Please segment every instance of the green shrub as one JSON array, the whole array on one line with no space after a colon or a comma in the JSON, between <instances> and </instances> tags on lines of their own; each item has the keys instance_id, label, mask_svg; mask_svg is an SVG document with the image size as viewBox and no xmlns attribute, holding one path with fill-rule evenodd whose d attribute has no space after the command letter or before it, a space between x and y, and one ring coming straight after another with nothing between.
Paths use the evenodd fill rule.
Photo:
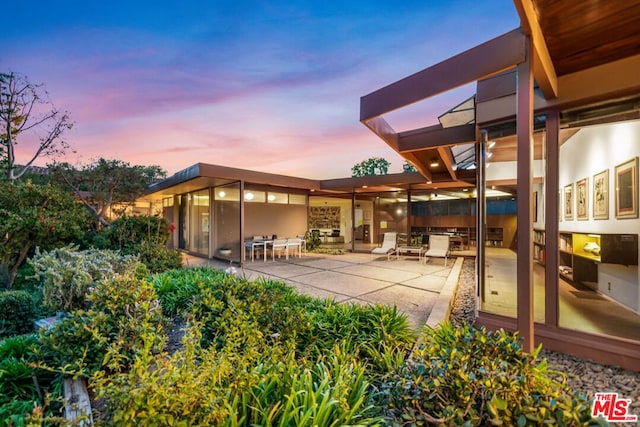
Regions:
<instances>
[{"instance_id":1,"label":"green shrub","mask_svg":"<svg viewBox=\"0 0 640 427\"><path fill-rule=\"evenodd\" d=\"M379 425L381 420L373 415L367 392L368 386L362 365L336 348L334 354L313 362L296 359L294 354L277 343L265 345L262 334L245 315L241 314L235 324L230 324L229 338L221 348L202 348L199 324L192 324L184 341L183 351L176 352L169 358L142 352L130 369L115 375L107 375L103 372L96 373L92 381L97 396L106 399L108 425L121 426L130 425L134 422L141 425L201 425L234 426L256 425L265 426L313 425L320 426L349 425Z\"/></svg>"},{"instance_id":2,"label":"green shrub","mask_svg":"<svg viewBox=\"0 0 640 427\"><path fill-rule=\"evenodd\" d=\"M36 334L8 338L0 342L0 427L10 426L29 425L29 421L33 420L33 413L42 410L47 402L43 401L44 396L59 396L58 390L54 384L56 376L47 371L43 371L33 367L38 361L34 350L40 345ZM41 415L49 417L59 406L49 404Z\"/></svg>"},{"instance_id":3,"label":"green shrub","mask_svg":"<svg viewBox=\"0 0 640 427\"><path fill-rule=\"evenodd\" d=\"M35 316L35 307L34 302L31 296L28 292L19 290L13 291L0 291L0 337L26 333L33 331L33 324Z\"/></svg>"},{"instance_id":4,"label":"green shrub","mask_svg":"<svg viewBox=\"0 0 640 427\"><path fill-rule=\"evenodd\" d=\"M132 254L136 253L140 244L146 241L155 243L166 246L170 236L170 232L169 225L164 217L141 215L132 216L124 215L113 222L104 230L104 238L106 241L107 249L116 249L128 254Z\"/></svg>"},{"instance_id":5,"label":"green shrub","mask_svg":"<svg viewBox=\"0 0 640 427\"><path fill-rule=\"evenodd\" d=\"M137 252L140 260L147 268L150 273L157 273L169 270L181 268L183 263L182 253L176 249L170 249L166 247L166 244L161 244L151 241L142 241Z\"/></svg>"},{"instance_id":6,"label":"green shrub","mask_svg":"<svg viewBox=\"0 0 640 427\"><path fill-rule=\"evenodd\" d=\"M49 367L54 370L62 370L72 375L88 377L104 365L114 363L106 355L109 348L118 348L110 357L117 357L119 365L128 366L142 347L145 334L153 334L153 352L160 352L164 345L163 320L160 308L152 285L148 282L130 275L126 275L99 282L89 297L91 308L87 311L77 310L61 319L55 326L41 333L40 357L50 360Z\"/></svg>"},{"instance_id":7,"label":"green shrub","mask_svg":"<svg viewBox=\"0 0 640 427\"><path fill-rule=\"evenodd\" d=\"M151 274L182 267L182 254L178 250L168 249L167 245L171 232L167 221L164 217L142 215L136 216L129 216L125 215L113 222L95 242L105 249L118 250L125 254L137 255L146 266Z\"/></svg>"},{"instance_id":8,"label":"green shrub","mask_svg":"<svg viewBox=\"0 0 640 427\"><path fill-rule=\"evenodd\" d=\"M92 249L80 250L75 246L68 246L41 253L38 249L35 255L29 262L34 269L35 277L43 283L43 305L50 310L68 311L87 308L87 295L90 289L102 280L121 274L130 273L136 269L137 257L128 255L123 256L118 251Z\"/></svg>"},{"instance_id":9,"label":"green shrub","mask_svg":"<svg viewBox=\"0 0 640 427\"><path fill-rule=\"evenodd\" d=\"M36 247L47 249L58 247L73 242L82 237L88 224L88 216L85 208L75 201L71 194L51 185L35 185L30 182L12 182L5 180L0 180L0 287L12 287L19 268Z\"/></svg>"},{"instance_id":10,"label":"green shrub","mask_svg":"<svg viewBox=\"0 0 640 427\"><path fill-rule=\"evenodd\" d=\"M573 395L564 381L551 379L559 373L549 371L546 361L536 362L537 351L531 355L524 353L517 335L502 331L494 332L475 329L469 326L458 329L449 324L444 324L438 329L424 329L422 344L414 350L412 357L399 371L389 376L382 386L382 405L387 406L389 424L398 426L410 423L423 424L439 424L455 426L496 425L531 426L550 424L565 426L598 425L596 421L591 419L589 402L586 396Z\"/></svg>"}]
</instances>

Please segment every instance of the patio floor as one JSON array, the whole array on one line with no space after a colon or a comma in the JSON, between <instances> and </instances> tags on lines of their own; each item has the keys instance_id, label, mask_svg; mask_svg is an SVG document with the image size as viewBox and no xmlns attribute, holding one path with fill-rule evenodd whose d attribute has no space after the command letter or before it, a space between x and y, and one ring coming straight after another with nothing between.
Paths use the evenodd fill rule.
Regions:
<instances>
[{"instance_id":1,"label":"patio floor","mask_svg":"<svg viewBox=\"0 0 640 427\"><path fill-rule=\"evenodd\" d=\"M422 327L425 323L436 324L447 315L449 304L454 294L462 264L462 259L449 259L445 268L443 259L431 259L426 264L420 263L416 257L409 257L387 261L387 256L376 258L368 254L352 253L341 255L330 255L307 253L300 258L279 259L275 261L247 261L243 268L234 265L237 274L242 274L250 280L261 276L272 279L279 279L298 289L301 293L322 298L332 298L339 302L371 304L376 303L394 305L406 315L414 328ZM225 269L230 267L228 262L200 258L185 254L185 264L189 266L210 265L217 268Z\"/></svg>"}]
</instances>

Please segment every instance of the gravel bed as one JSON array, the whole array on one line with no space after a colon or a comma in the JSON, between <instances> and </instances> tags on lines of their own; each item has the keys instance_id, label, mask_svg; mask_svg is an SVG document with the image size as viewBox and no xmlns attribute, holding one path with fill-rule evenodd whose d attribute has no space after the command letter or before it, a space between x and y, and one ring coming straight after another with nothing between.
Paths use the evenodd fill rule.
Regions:
<instances>
[{"instance_id":1,"label":"gravel bed","mask_svg":"<svg viewBox=\"0 0 640 427\"><path fill-rule=\"evenodd\" d=\"M630 414L640 416L640 373L630 371L618 367L600 364L593 361L542 349L540 357L548 360L550 368L567 374L567 380L572 390L584 393L591 397L597 392L618 392L621 398L631 399ZM457 293L454 302L450 319L453 324L459 326L466 323L473 323L475 319L476 296L475 291L475 261L471 259L465 259L459 281ZM615 425L640 425L640 421L638 424L621 423Z\"/></svg>"}]
</instances>

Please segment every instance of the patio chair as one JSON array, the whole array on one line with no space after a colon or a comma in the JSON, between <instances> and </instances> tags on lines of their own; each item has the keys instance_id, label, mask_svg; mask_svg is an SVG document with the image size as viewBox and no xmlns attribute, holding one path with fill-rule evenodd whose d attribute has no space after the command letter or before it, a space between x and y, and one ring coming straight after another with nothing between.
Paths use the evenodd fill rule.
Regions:
<instances>
[{"instance_id":1,"label":"patio chair","mask_svg":"<svg viewBox=\"0 0 640 427\"><path fill-rule=\"evenodd\" d=\"M301 258L302 254L303 239L299 238L291 238L287 239L287 256L290 248L297 252L299 258ZM293 252L292 255L295 255L295 252Z\"/></svg>"},{"instance_id":2,"label":"patio chair","mask_svg":"<svg viewBox=\"0 0 640 427\"><path fill-rule=\"evenodd\" d=\"M254 261L255 255L257 253L264 249L265 244L264 241L263 236L253 236L252 240L247 240L244 242L245 250L245 259L246 261L250 251L251 257L251 261Z\"/></svg>"},{"instance_id":3,"label":"patio chair","mask_svg":"<svg viewBox=\"0 0 640 427\"><path fill-rule=\"evenodd\" d=\"M441 257L445 260L444 264L446 268L448 255L449 254L450 236L446 235L439 235L435 234L429 236L429 247L424 256L425 264L428 257Z\"/></svg>"},{"instance_id":4,"label":"patio chair","mask_svg":"<svg viewBox=\"0 0 640 427\"><path fill-rule=\"evenodd\" d=\"M277 239L277 238L273 240L273 241L269 246L272 252L272 260L275 261L275 256L277 251L278 253L278 257L280 257L282 252L284 252L287 260L288 258L288 252L287 239Z\"/></svg>"},{"instance_id":5,"label":"patio chair","mask_svg":"<svg viewBox=\"0 0 640 427\"><path fill-rule=\"evenodd\" d=\"M391 254L395 253L397 245L397 232L386 232L383 239L382 246L372 249L371 255L387 255L387 260L389 260Z\"/></svg>"}]
</instances>

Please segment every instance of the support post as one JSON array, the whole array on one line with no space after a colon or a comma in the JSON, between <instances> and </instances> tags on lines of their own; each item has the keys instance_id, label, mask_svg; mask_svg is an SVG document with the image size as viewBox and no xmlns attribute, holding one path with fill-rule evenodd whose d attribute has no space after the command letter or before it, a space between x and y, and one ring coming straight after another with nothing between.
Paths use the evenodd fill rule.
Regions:
<instances>
[{"instance_id":1,"label":"support post","mask_svg":"<svg viewBox=\"0 0 640 427\"><path fill-rule=\"evenodd\" d=\"M527 37L525 49L526 53L526 60L517 66L517 94L516 117L517 139L517 269L517 325L520 335L523 339L523 351L532 352L534 347L533 296L533 264L532 215L533 205L532 200L533 178L533 80L531 46L531 39Z\"/></svg>"}]
</instances>

